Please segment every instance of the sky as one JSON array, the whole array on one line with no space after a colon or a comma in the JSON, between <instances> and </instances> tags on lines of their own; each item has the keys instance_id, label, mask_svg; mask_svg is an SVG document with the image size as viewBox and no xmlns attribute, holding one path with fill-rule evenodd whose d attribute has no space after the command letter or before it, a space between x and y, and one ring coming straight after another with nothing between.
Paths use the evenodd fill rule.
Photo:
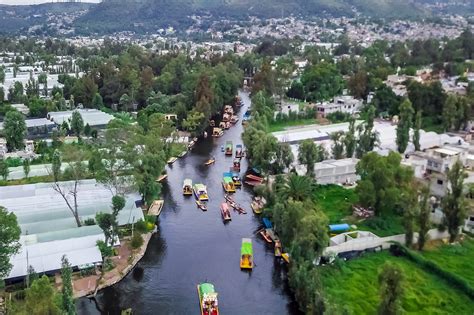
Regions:
<instances>
[{"instance_id":1,"label":"sky","mask_svg":"<svg viewBox=\"0 0 474 315\"><path fill-rule=\"evenodd\" d=\"M36 4L52 2L51 0L0 0L0 4L15 5L23 5ZM88 2L97 3L101 1L102 0L82 0L82 2ZM53 0L54 2L58 2L57 0ZM63 1L58 1L61 2Z\"/></svg>"}]
</instances>

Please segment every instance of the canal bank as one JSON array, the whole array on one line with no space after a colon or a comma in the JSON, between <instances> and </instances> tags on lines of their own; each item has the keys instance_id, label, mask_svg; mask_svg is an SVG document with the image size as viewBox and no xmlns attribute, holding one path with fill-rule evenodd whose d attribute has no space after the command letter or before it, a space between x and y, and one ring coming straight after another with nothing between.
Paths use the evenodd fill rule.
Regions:
<instances>
[{"instance_id":1,"label":"canal bank","mask_svg":"<svg viewBox=\"0 0 474 315\"><path fill-rule=\"evenodd\" d=\"M158 233L152 236L145 254L135 268L121 281L115 285L98 292L95 302L85 298L77 300L77 309L79 314L99 314L98 308L105 314L117 314L122 309L132 308L136 314L199 314L199 306L195 285L201 282L212 282L219 294L220 309L222 314L297 314L297 307L291 296L286 279L286 267L274 258L272 247L267 245L261 237L255 235L261 225L260 218L254 215L250 208L252 189L245 186L234 194L235 200L246 208L248 214L242 216L232 211L232 222L223 224L219 209L220 203L224 202L224 194L221 183L223 173L228 171L232 164L232 157L225 157L221 150L226 141L232 141L234 146L241 143L242 126L240 121L220 138L201 139L189 154L168 167L168 179L163 185L164 208L158 222ZM182 197L182 186L184 178L190 178L195 183L207 184L210 199L207 213L197 209L193 197ZM241 271L239 265L241 238L253 238L255 261L255 269L250 273ZM239 112L240 118L251 103L247 93L240 93L245 106ZM216 164L209 166L203 165L211 155L216 157ZM247 169L247 160L242 160L242 170Z\"/></svg>"}]
</instances>

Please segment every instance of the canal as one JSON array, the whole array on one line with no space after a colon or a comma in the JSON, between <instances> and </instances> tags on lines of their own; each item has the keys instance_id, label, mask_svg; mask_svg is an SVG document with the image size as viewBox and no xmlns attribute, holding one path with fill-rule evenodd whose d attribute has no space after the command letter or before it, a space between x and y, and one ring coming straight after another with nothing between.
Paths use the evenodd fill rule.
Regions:
<instances>
[{"instance_id":1,"label":"canal","mask_svg":"<svg viewBox=\"0 0 474 315\"><path fill-rule=\"evenodd\" d=\"M222 314L297 314L297 308L288 288L285 268L273 255L273 247L267 245L260 236L254 235L261 225L259 218L254 215L250 207L252 189L244 186L234 194L234 199L245 207L248 213L242 216L232 211L232 222L224 224L220 215L219 206L224 200L224 194L221 183L222 173L229 171L233 158L225 156L220 147L230 139L234 145L242 143L241 136L243 129L240 120L236 125L227 130L222 138L201 139L188 155L168 167L168 180L162 185L165 204L158 223L158 233L152 237L145 255L132 272L125 277L121 282L98 293L95 301L84 298L77 302L78 314L120 314L121 309L132 308L135 314L199 314L199 306L196 285L201 282L210 282L214 284L219 296L220 310ZM184 197L181 192L184 178L191 178L193 182L207 185L210 199L207 212L198 211L193 197ZM254 246L255 267L251 273L241 271L239 265L241 238L252 237ZM244 105L237 114L241 117L250 105L248 93L240 92ZM211 156L216 157L216 163L211 166L204 166L204 162ZM247 160L242 159L242 172L247 169Z\"/></svg>"}]
</instances>

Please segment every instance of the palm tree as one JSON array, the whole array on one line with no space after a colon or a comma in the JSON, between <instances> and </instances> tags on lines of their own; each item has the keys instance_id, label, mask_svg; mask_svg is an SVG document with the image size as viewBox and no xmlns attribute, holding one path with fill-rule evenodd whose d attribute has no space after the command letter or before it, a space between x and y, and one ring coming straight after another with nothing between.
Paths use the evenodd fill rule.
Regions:
<instances>
[{"instance_id":1,"label":"palm tree","mask_svg":"<svg viewBox=\"0 0 474 315\"><path fill-rule=\"evenodd\" d=\"M307 199L311 196L314 189L314 183L312 179L307 176L300 176L296 174L291 174L287 179L284 184L280 185L277 190L282 200L289 200L290 198L296 201L303 201Z\"/></svg>"}]
</instances>

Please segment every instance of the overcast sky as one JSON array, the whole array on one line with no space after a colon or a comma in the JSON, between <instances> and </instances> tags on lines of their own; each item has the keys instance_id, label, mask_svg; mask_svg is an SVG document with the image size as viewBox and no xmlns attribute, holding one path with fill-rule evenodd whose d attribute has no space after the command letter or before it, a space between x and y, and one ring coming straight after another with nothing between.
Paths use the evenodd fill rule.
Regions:
<instances>
[{"instance_id":1,"label":"overcast sky","mask_svg":"<svg viewBox=\"0 0 474 315\"><path fill-rule=\"evenodd\" d=\"M52 2L51 0L0 0L0 4L17 5L21 5L36 4ZM101 1L102 0L82 0L82 2L90 2L97 3ZM59 2L56 0L52 1L55 2Z\"/></svg>"}]
</instances>

